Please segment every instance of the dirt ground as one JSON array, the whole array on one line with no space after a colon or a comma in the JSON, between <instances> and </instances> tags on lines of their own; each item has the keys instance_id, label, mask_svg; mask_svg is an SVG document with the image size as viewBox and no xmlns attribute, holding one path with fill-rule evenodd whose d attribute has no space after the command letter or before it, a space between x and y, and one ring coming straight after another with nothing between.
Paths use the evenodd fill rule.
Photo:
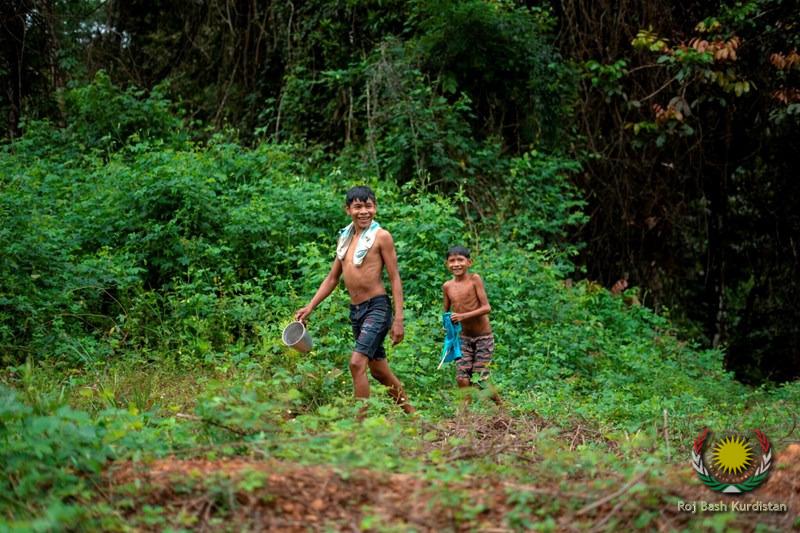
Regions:
<instances>
[{"instance_id":1,"label":"dirt ground","mask_svg":"<svg viewBox=\"0 0 800 533\"><path fill-rule=\"evenodd\" d=\"M789 512L737 512L733 525L747 532L760 524L779 531L796 530L800 507L800 445L794 443L779 452L768 481L753 493L734 497L715 494L698 482L690 466L676 467L665 476L646 476L625 482L616 491L602 495L582 493L579 486L568 493L556 486L521 486L491 478L469 479L447 485L406 474L388 474L367 470L344 472L325 466L305 466L269 460L265 461L238 459L208 460L167 458L150 463L121 463L108 470L106 493L113 499L125 496L133 488L139 502L164 507L172 525L199 531L314 531L412 530L421 531L507 531L529 528L531 524L551 516L556 530L617 530L623 527L635 528L643 510L651 513L644 529L665 531L703 525L699 521L712 517L713 513L692 514L678 509L677 501L786 503ZM530 510L508 495L522 492L529 495ZM628 490L638 484L637 491Z\"/></svg>"}]
</instances>

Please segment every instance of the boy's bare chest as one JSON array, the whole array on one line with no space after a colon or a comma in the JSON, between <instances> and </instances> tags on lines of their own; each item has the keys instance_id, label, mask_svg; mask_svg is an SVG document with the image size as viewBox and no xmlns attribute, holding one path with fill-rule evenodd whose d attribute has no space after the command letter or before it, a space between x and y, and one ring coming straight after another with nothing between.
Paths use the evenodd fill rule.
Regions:
<instances>
[{"instance_id":1,"label":"boy's bare chest","mask_svg":"<svg viewBox=\"0 0 800 533\"><path fill-rule=\"evenodd\" d=\"M371 277L379 276L383 266L383 263L380 251L380 247L377 243L371 248L363 259L361 265L357 266L354 263L354 255L356 247L355 243L351 243L345 255L343 262L343 270L346 279L351 279L367 277Z\"/></svg>"},{"instance_id":2,"label":"boy's bare chest","mask_svg":"<svg viewBox=\"0 0 800 533\"><path fill-rule=\"evenodd\" d=\"M466 282L452 283L448 288L448 294L450 299L453 304L460 308L474 306L477 302L477 295L473 283L469 281L464 281Z\"/></svg>"}]
</instances>

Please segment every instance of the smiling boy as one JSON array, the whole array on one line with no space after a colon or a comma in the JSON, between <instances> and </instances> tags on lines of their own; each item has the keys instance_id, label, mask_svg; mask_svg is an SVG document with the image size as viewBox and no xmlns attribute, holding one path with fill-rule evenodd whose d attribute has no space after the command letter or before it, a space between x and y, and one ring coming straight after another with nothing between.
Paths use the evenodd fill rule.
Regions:
<instances>
[{"instance_id":1,"label":"smiling boy","mask_svg":"<svg viewBox=\"0 0 800 533\"><path fill-rule=\"evenodd\" d=\"M408 402L401 383L389 368L382 343L389 332L394 346L404 338L402 282L400 278L395 247L391 234L382 228L374 219L377 212L377 203L375 195L369 187L360 186L349 189L346 195L345 209L352 222L340 231L336 252L332 267L309 303L295 313L296 320L305 321L311 313L336 287L342 274L350 297L350 319L356 343L349 364L356 398L369 398L370 387L366 372L368 367L372 376L388 388L391 396L407 413L414 412L413 407ZM388 275L394 300L394 320L392 316L391 303L381 278L384 266Z\"/></svg>"},{"instance_id":2,"label":"smiling boy","mask_svg":"<svg viewBox=\"0 0 800 533\"><path fill-rule=\"evenodd\" d=\"M479 275L468 273L472 263L469 249L462 246L454 246L447 251L446 260L447 267L453 275L453 279L443 283L444 311L452 311L451 319L453 323L461 323L462 328L461 339L461 348L462 356L457 362L456 378L459 388L470 387L473 377L477 378L476 384L480 385L487 379L494 349L494 339L488 316L491 310L483 282ZM493 391L492 398L495 402L499 402L499 398Z\"/></svg>"}]
</instances>

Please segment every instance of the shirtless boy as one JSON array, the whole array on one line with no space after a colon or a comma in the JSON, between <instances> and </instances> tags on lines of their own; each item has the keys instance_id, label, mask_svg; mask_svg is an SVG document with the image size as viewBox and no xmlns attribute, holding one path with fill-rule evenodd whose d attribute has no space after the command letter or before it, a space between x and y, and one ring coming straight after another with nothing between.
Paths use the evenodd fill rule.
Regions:
<instances>
[{"instance_id":1,"label":"shirtless boy","mask_svg":"<svg viewBox=\"0 0 800 533\"><path fill-rule=\"evenodd\" d=\"M460 388L469 387L474 376L479 386L487 378L494 349L494 340L488 316L491 310L482 279L476 274L470 274L469 269L472 264L469 249L461 246L454 246L448 250L446 258L447 267L453 275L453 279L443 283L444 311L452 311L451 321L462 325L461 343L462 358L457 361L456 379ZM493 391L492 397L498 403L499 398Z\"/></svg>"},{"instance_id":2,"label":"shirtless boy","mask_svg":"<svg viewBox=\"0 0 800 533\"><path fill-rule=\"evenodd\" d=\"M400 382L388 366L383 342L388 332L394 346L404 338L403 313L403 294L393 239L389 232L381 228L374 220L377 210L376 196L368 186L352 187L346 194L345 210L352 220L351 224L341 230L333 264L328 274L309 303L295 313L296 320L305 321L316 306L329 296L336 287L342 274L350 297L350 319L355 339L355 345L349 364L356 398L369 398L370 387L366 372L368 367L372 376L388 388L391 396L407 413L414 412L413 407L408 402ZM394 319L392 320L391 303L382 281L382 273L384 266L388 275L394 300Z\"/></svg>"}]
</instances>

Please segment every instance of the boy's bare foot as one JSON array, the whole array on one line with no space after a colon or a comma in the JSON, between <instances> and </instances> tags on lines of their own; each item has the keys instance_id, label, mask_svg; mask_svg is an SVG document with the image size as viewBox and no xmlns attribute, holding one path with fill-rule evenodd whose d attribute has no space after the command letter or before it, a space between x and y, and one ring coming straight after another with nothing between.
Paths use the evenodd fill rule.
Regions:
<instances>
[{"instance_id":1,"label":"boy's bare foot","mask_svg":"<svg viewBox=\"0 0 800 533\"><path fill-rule=\"evenodd\" d=\"M406 398L401 388L399 393L396 389L390 389L390 393L395 401L395 403L401 407L405 414L414 414L416 410L409 402L407 396Z\"/></svg>"}]
</instances>

